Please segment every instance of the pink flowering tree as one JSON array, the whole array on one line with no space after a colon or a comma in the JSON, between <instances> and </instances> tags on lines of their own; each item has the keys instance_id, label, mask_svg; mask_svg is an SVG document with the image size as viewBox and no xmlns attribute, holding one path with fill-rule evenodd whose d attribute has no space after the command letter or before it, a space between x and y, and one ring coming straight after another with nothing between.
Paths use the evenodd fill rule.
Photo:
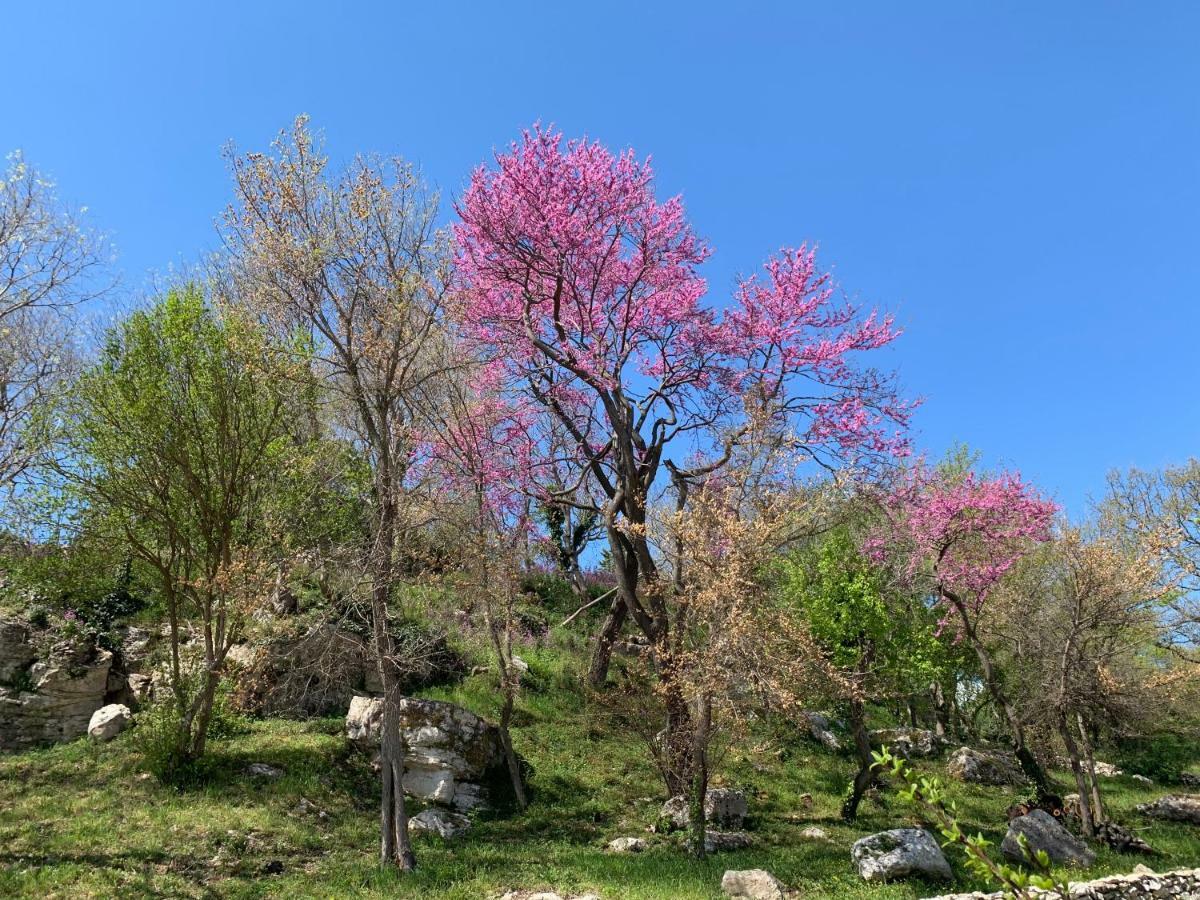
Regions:
<instances>
[{"instance_id":1,"label":"pink flowering tree","mask_svg":"<svg viewBox=\"0 0 1200 900\"><path fill-rule=\"evenodd\" d=\"M663 575L647 535L647 511L658 490L673 486L681 503L689 486L724 467L750 428L772 427L801 453L828 467L872 461L903 452L910 406L899 398L892 376L855 363L859 355L889 345L898 334L889 318L866 314L842 300L810 249L783 250L739 284L724 312L705 300L706 284L699 271L711 251L691 230L680 199L657 200L650 166L629 151L615 155L596 142L564 141L561 135L537 128L476 172L458 206L456 266L463 327L476 348L503 369L503 391L524 400L547 423L570 437L555 450L545 442L536 451L556 458L534 460L535 469L568 466L574 477L556 497L568 503L592 496L609 545L618 589L596 649L593 678L602 683L611 643L629 619L652 643L668 712L665 778L672 793L684 791L690 766L686 704L673 686L671 595L679 580Z\"/></svg>"},{"instance_id":2,"label":"pink flowering tree","mask_svg":"<svg viewBox=\"0 0 1200 900\"><path fill-rule=\"evenodd\" d=\"M443 508L458 507L461 544L474 600L481 608L496 657L503 700L499 728L501 743L518 805L522 810L528 806L519 764L511 742L510 725L520 681L520 671L514 663L513 639L517 573L512 537L528 530L527 500L535 488L531 480L535 419L525 401L508 399L498 391L498 368L491 365L471 372L468 364L460 360L453 367L471 376L454 382L446 394L441 416L430 416L425 443L426 459L431 474L443 489Z\"/></svg>"},{"instance_id":3,"label":"pink flowering tree","mask_svg":"<svg viewBox=\"0 0 1200 900\"><path fill-rule=\"evenodd\" d=\"M945 607L944 625L952 625L977 655L987 690L1006 720L1014 750L1022 768L1042 797L1050 792L1045 772L1027 746L1023 725L1007 695L986 646L978 631L978 619L994 587L1020 559L1051 536L1051 526L1058 508L1014 473L985 478L970 472L959 476L920 465L905 476L885 499L888 526L868 540L867 551L877 561L890 561L907 580L927 583L936 602Z\"/></svg>"}]
</instances>

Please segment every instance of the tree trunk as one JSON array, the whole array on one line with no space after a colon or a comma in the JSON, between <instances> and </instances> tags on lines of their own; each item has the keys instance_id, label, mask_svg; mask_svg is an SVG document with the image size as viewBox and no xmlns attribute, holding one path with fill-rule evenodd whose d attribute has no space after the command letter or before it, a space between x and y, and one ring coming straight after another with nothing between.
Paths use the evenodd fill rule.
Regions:
<instances>
[{"instance_id":1,"label":"tree trunk","mask_svg":"<svg viewBox=\"0 0 1200 900\"><path fill-rule=\"evenodd\" d=\"M380 507L372 561L373 566L371 603L373 634L377 663L384 690L381 731L381 864L395 866L404 872L415 868L416 862L410 839L403 787L403 778L405 750L400 730L400 678L389 626L389 604L392 582L396 527L396 512L387 480L383 479L383 488L377 491Z\"/></svg>"},{"instance_id":2,"label":"tree trunk","mask_svg":"<svg viewBox=\"0 0 1200 900\"><path fill-rule=\"evenodd\" d=\"M949 711L943 686L940 682L935 680L931 686L931 694L934 713L934 731L937 736L944 738L948 729L949 717Z\"/></svg>"},{"instance_id":3,"label":"tree trunk","mask_svg":"<svg viewBox=\"0 0 1200 900\"><path fill-rule=\"evenodd\" d=\"M702 860L706 854L706 804L708 781L707 752L711 728L711 700L706 697L699 700L693 735L692 756L692 767L693 771L690 798L690 820L692 828L691 843L691 851L695 858Z\"/></svg>"},{"instance_id":4,"label":"tree trunk","mask_svg":"<svg viewBox=\"0 0 1200 900\"><path fill-rule=\"evenodd\" d=\"M1100 792L1098 779L1095 769L1095 763L1094 752L1091 738L1088 733L1084 719L1081 713L1077 713L1076 717L1085 767L1085 773L1090 783L1093 817L1096 825L1098 826L1106 821L1106 816Z\"/></svg>"},{"instance_id":5,"label":"tree trunk","mask_svg":"<svg viewBox=\"0 0 1200 900\"><path fill-rule=\"evenodd\" d=\"M666 698L667 722L662 737L661 754L662 770L669 796L690 796L694 771L694 734L692 717L687 703L668 666L660 667L660 678Z\"/></svg>"},{"instance_id":6,"label":"tree trunk","mask_svg":"<svg viewBox=\"0 0 1200 900\"><path fill-rule=\"evenodd\" d=\"M519 763L511 742L510 725L514 704L514 698L512 693L506 688L500 721L500 739L518 808L522 811L527 810L528 802L521 775Z\"/></svg>"},{"instance_id":7,"label":"tree trunk","mask_svg":"<svg viewBox=\"0 0 1200 900\"><path fill-rule=\"evenodd\" d=\"M1075 779L1079 797L1079 807L1082 830L1085 837L1094 837L1095 825L1091 809L1089 786L1085 779L1078 746L1074 740L1065 710L1060 709L1057 718L1058 729L1068 754L1071 769Z\"/></svg>"},{"instance_id":8,"label":"tree trunk","mask_svg":"<svg viewBox=\"0 0 1200 900\"><path fill-rule=\"evenodd\" d=\"M859 769L855 775L848 795L842 804L841 817L848 822L855 819L862 798L874 779L874 765L865 717L865 707L862 699L855 697L850 700L850 725L855 744L856 757L859 763Z\"/></svg>"},{"instance_id":9,"label":"tree trunk","mask_svg":"<svg viewBox=\"0 0 1200 900\"><path fill-rule=\"evenodd\" d=\"M1033 784L1039 798L1052 795L1051 786L1044 770L1027 745L1023 726L1014 707L1009 701L1003 689L989 653L975 629L961 599L943 588L942 593L956 609L963 625L963 631L980 662L982 679L989 693L1004 717L1009 731L1010 743L1022 771Z\"/></svg>"},{"instance_id":10,"label":"tree trunk","mask_svg":"<svg viewBox=\"0 0 1200 900\"><path fill-rule=\"evenodd\" d=\"M597 690L606 683L611 660L613 644L622 631L627 614L624 598L617 591L597 638L588 675L588 685Z\"/></svg>"}]
</instances>

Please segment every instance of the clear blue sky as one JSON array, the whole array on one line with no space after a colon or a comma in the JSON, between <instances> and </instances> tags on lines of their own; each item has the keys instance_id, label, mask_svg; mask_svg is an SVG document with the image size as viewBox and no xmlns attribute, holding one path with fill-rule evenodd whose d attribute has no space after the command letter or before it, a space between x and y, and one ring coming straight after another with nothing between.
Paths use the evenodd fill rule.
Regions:
<instances>
[{"instance_id":1,"label":"clear blue sky","mask_svg":"<svg viewBox=\"0 0 1200 900\"><path fill-rule=\"evenodd\" d=\"M907 332L891 357L911 392L927 398L917 420L919 444L933 455L961 440L984 452L986 462L1017 467L1079 514L1110 467L1163 465L1200 451L1200 2L697 3L252 3L44 3L5 4L0 148L22 147L116 242L126 290L141 290L151 272L190 262L216 245L212 223L231 193L219 150L227 140L259 150L300 111L324 129L335 161L366 149L418 160L447 198L460 192L468 171L536 119L654 156L662 194L682 192L695 225L718 250L706 273L715 299L725 298L732 280L779 246L814 240L848 292L896 313Z\"/></svg>"}]
</instances>

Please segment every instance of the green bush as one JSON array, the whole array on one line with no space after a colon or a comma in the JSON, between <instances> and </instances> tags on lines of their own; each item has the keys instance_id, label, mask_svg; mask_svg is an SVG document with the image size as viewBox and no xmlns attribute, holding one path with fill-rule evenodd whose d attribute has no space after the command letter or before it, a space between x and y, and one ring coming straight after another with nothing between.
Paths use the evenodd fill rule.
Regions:
<instances>
[{"instance_id":1,"label":"green bush","mask_svg":"<svg viewBox=\"0 0 1200 900\"><path fill-rule=\"evenodd\" d=\"M1182 773L1200 759L1200 744L1177 734L1159 733L1155 734L1124 737L1117 742L1115 760L1116 764L1129 773L1143 775L1157 780L1169 782L1178 781Z\"/></svg>"}]
</instances>

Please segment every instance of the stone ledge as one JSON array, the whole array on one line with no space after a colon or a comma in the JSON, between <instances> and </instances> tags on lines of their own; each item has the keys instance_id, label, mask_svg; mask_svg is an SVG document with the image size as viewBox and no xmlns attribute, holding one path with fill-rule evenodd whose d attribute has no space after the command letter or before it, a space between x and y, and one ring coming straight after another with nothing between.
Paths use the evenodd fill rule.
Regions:
<instances>
[{"instance_id":1,"label":"stone ledge","mask_svg":"<svg viewBox=\"0 0 1200 900\"><path fill-rule=\"evenodd\" d=\"M1163 874L1145 871L1124 875L1114 875L1086 882L1070 882L1071 897L1080 900L1124 900L1128 898L1179 898L1200 897L1200 868L1174 870ZM1005 892L972 892L940 895L927 900L1003 900ZM1029 892L1033 897L1058 898L1057 893L1033 889Z\"/></svg>"}]
</instances>

